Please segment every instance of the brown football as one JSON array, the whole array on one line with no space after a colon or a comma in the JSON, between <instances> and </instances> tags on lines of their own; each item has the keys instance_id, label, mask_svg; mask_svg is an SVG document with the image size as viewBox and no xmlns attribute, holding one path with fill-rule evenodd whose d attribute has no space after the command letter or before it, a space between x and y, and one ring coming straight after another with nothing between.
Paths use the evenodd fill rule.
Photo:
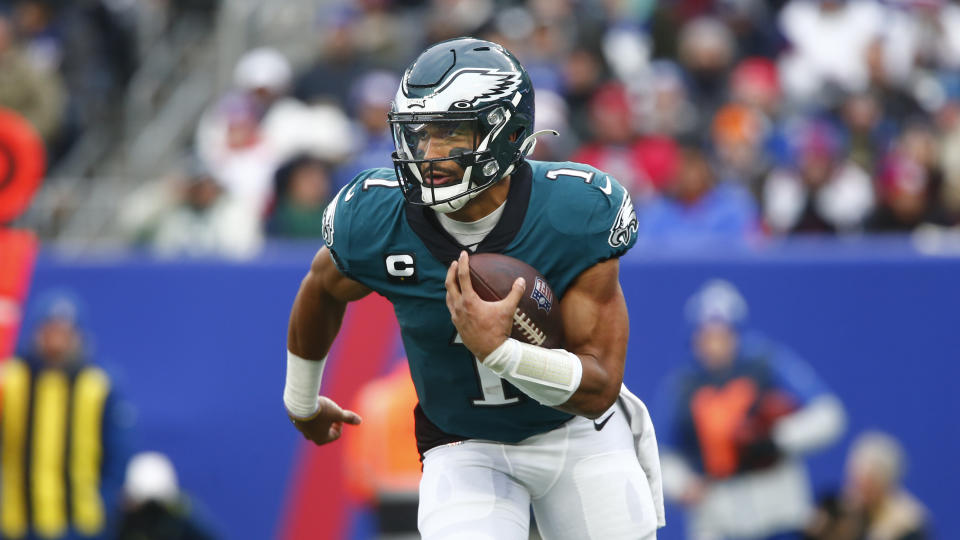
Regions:
<instances>
[{"instance_id":1,"label":"brown football","mask_svg":"<svg viewBox=\"0 0 960 540\"><path fill-rule=\"evenodd\" d=\"M472 285L478 296L487 301L499 301L508 295L515 280L519 277L524 277L526 288L514 315L514 321L511 337L524 342L548 348L559 348L563 346L563 325L559 302L545 278L534 268L522 261L505 255L489 253L469 255L469 266Z\"/></svg>"}]
</instances>

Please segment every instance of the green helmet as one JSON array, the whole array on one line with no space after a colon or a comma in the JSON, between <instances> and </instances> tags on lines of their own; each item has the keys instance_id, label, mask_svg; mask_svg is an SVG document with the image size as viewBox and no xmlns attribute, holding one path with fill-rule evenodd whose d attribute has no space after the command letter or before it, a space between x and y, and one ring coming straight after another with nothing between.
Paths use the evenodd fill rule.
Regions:
<instances>
[{"instance_id":1,"label":"green helmet","mask_svg":"<svg viewBox=\"0 0 960 540\"><path fill-rule=\"evenodd\" d=\"M471 38L458 38L439 43L427 49L405 71L389 115L396 150L392 156L400 185L407 200L413 204L428 205L441 212L456 211L479 193L510 173L529 150L534 121L534 91L528 74L512 54L497 43ZM436 138L459 141L445 156L425 158L425 148ZM461 178L445 176L452 162L464 170Z\"/></svg>"}]
</instances>

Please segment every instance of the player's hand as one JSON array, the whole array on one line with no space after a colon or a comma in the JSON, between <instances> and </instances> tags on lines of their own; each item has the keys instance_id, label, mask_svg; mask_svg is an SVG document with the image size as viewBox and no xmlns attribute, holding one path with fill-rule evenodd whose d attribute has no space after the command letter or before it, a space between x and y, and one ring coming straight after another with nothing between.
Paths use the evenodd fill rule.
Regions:
<instances>
[{"instance_id":1,"label":"player's hand","mask_svg":"<svg viewBox=\"0 0 960 540\"><path fill-rule=\"evenodd\" d=\"M304 437L318 445L329 443L339 439L342 433L343 424L358 425L362 422L361 417L354 412L343 409L330 399L320 395L318 411L307 418L298 418L290 415L291 420Z\"/></svg>"},{"instance_id":2,"label":"player's hand","mask_svg":"<svg viewBox=\"0 0 960 540\"><path fill-rule=\"evenodd\" d=\"M516 279L508 296L502 300L495 302L487 302L480 298L472 287L467 253L462 251L458 260L453 262L448 270L445 283L447 293L446 302L453 322L456 327L465 346L481 361L504 342L510 335L513 322L513 316L525 290L525 284L522 278Z\"/></svg>"}]
</instances>

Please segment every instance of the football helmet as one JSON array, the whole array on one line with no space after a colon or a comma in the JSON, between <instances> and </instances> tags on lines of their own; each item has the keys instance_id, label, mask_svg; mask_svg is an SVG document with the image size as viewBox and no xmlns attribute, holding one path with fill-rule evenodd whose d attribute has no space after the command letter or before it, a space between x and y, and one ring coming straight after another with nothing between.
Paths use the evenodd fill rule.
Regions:
<instances>
[{"instance_id":1,"label":"football helmet","mask_svg":"<svg viewBox=\"0 0 960 540\"><path fill-rule=\"evenodd\" d=\"M413 204L426 205L444 213L458 210L482 191L510 173L533 147L534 91L528 74L512 54L497 43L471 38L458 38L439 43L425 50L405 71L388 116L395 145L392 157L399 182L406 199Z\"/></svg>"}]
</instances>

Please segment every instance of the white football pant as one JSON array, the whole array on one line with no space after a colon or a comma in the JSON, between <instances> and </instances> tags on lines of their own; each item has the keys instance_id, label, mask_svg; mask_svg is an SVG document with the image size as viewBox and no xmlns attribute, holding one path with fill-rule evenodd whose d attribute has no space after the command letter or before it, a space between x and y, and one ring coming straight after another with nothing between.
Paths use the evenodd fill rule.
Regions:
<instances>
[{"instance_id":1,"label":"white football pant","mask_svg":"<svg viewBox=\"0 0 960 540\"><path fill-rule=\"evenodd\" d=\"M531 504L542 537L546 540L610 540L655 539L658 520L649 483L638 461L634 440L619 402L595 422L582 417L575 417L557 429L511 444L479 440L469 440L433 448L425 454L418 515L418 527L423 538L429 540L527 540L530 520L529 509ZM595 427L609 417L600 431Z\"/></svg>"}]
</instances>

